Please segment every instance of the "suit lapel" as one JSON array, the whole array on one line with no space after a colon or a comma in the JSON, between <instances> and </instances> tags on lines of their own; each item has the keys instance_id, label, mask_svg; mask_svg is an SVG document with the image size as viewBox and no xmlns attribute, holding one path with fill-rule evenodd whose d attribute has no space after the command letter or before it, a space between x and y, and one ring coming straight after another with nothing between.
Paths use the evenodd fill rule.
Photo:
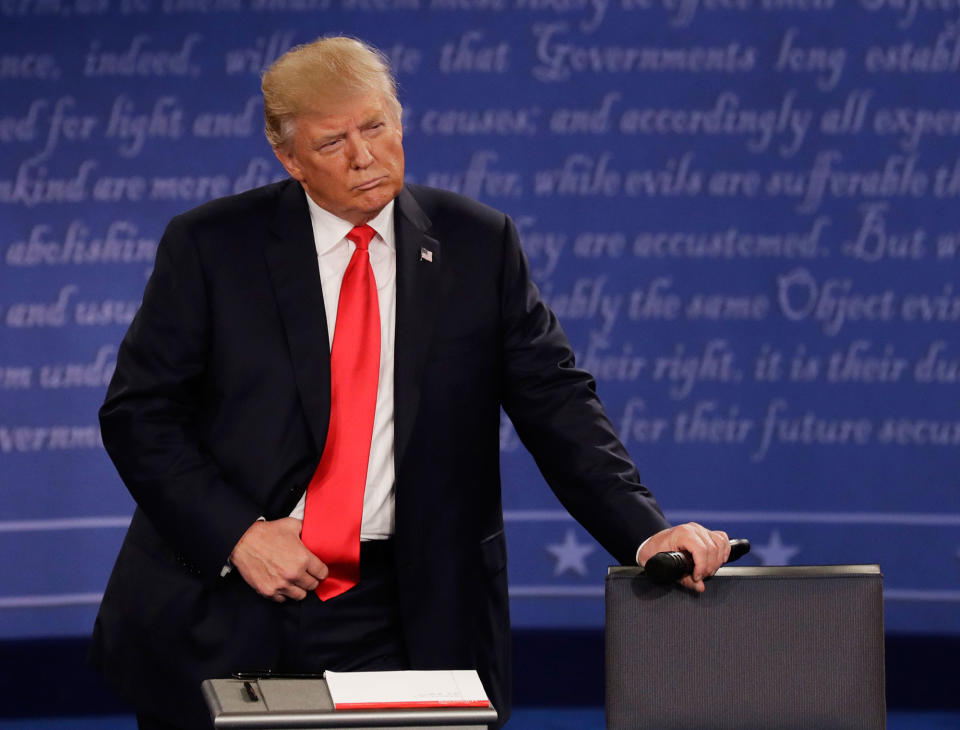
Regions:
<instances>
[{"instance_id":1,"label":"suit lapel","mask_svg":"<svg viewBox=\"0 0 960 730\"><path fill-rule=\"evenodd\" d=\"M420 400L421 377L432 337L436 318L443 262L440 243L427 234L432 223L405 187L396 200L395 223L397 254L397 288L394 393L395 415L395 461L398 471L414 425Z\"/></svg>"},{"instance_id":2,"label":"suit lapel","mask_svg":"<svg viewBox=\"0 0 960 730\"><path fill-rule=\"evenodd\" d=\"M275 237L267 244L265 253L293 365L295 380L318 453L322 453L329 423L330 393L330 361L329 338L313 233L305 194L298 183L291 181L281 193L276 217L271 226Z\"/></svg>"},{"instance_id":3,"label":"suit lapel","mask_svg":"<svg viewBox=\"0 0 960 730\"><path fill-rule=\"evenodd\" d=\"M277 215L271 227L275 237L267 244L265 254L288 344L297 386L318 453L322 453L329 424L330 392L330 366L329 337L312 229L305 195L298 184L291 182L281 194ZM405 187L397 198L395 214L397 257L396 335L394 376L395 396L395 462L399 467L413 428L420 399L421 376L433 334L441 282L442 260L440 243L428 235L431 222Z\"/></svg>"}]
</instances>

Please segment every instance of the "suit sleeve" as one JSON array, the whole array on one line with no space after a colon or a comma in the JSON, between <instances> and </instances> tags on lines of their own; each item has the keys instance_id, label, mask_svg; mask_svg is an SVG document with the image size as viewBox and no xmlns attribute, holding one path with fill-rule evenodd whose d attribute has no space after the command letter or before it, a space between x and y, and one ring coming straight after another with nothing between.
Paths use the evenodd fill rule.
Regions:
<instances>
[{"instance_id":1,"label":"suit sleeve","mask_svg":"<svg viewBox=\"0 0 960 730\"><path fill-rule=\"evenodd\" d=\"M202 264L193 237L181 218L172 220L159 244L155 267L146 287L143 302L118 351L117 366L99 415L104 444L135 501L171 549L196 566L204 577L217 577L236 542L260 514L258 507L224 480L215 461L203 447L199 426L209 346L209 315Z\"/></svg>"},{"instance_id":2,"label":"suit sleeve","mask_svg":"<svg viewBox=\"0 0 960 730\"><path fill-rule=\"evenodd\" d=\"M530 277L528 264L512 221L507 217L503 237L503 263L501 301L504 351L503 364L503 405L525 447L530 451L540 470L566 509L622 564L635 565L637 547L650 535L669 526L654 498L641 481L636 468L616 434L597 395L595 382L589 373L575 367L574 354L554 313L545 305Z\"/></svg>"}]
</instances>

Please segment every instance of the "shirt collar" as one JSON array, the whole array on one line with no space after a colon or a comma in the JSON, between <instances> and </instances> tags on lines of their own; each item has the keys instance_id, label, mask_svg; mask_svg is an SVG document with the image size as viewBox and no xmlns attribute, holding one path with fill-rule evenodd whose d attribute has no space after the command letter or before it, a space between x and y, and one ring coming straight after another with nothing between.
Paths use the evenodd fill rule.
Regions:
<instances>
[{"instance_id":1,"label":"shirt collar","mask_svg":"<svg viewBox=\"0 0 960 730\"><path fill-rule=\"evenodd\" d=\"M355 225L333 214L316 204L310 197L306 196L310 214L318 257L328 253L345 239L346 235ZM382 240L391 250L395 249L393 218L395 200L391 200L367 225L371 226Z\"/></svg>"}]
</instances>

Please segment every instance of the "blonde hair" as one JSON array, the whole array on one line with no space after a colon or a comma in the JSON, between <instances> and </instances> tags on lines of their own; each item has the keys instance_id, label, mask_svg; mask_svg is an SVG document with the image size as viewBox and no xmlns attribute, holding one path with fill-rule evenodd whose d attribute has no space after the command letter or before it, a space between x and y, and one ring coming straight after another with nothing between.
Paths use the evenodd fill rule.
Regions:
<instances>
[{"instance_id":1,"label":"blonde hair","mask_svg":"<svg viewBox=\"0 0 960 730\"><path fill-rule=\"evenodd\" d=\"M390 110L399 122L402 110L397 94L396 82L390 70L389 61L381 51L355 38L339 37L322 37L310 43L293 47L271 65L263 75L261 86L264 99L265 135L273 147L286 147L293 135L297 115L309 112L329 110L340 102L369 92L382 93Z\"/></svg>"}]
</instances>

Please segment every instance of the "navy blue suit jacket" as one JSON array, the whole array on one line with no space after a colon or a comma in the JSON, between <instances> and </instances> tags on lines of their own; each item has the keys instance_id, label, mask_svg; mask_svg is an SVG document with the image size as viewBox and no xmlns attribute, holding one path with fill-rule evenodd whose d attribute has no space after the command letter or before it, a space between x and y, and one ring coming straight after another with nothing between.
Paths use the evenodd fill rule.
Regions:
<instances>
[{"instance_id":1,"label":"navy blue suit jacket","mask_svg":"<svg viewBox=\"0 0 960 730\"><path fill-rule=\"evenodd\" d=\"M201 679L269 665L276 658L277 604L258 596L236 572L221 579L220 570L240 536L261 514L272 520L287 515L305 489L324 447L329 414L329 342L312 230L304 192L298 182L286 181L203 205L172 220L163 236L142 305L120 348L116 371L100 414L104 443L138 506L105 593L94 631L93 660L142 711L186 724L206 716L198 689ZM397 269L395 384L396 549L404 635L412 668L477 668L504 722L510 709L509 616L499 466L499 425L501 405L560 501L618 561L631 564L640 541L668 525L604 415L589 374L575 367L570 345L532 283L512 220L500 212L448 192L410 185L398 195L395 213Z\"/></svg>"}]
</instances>

